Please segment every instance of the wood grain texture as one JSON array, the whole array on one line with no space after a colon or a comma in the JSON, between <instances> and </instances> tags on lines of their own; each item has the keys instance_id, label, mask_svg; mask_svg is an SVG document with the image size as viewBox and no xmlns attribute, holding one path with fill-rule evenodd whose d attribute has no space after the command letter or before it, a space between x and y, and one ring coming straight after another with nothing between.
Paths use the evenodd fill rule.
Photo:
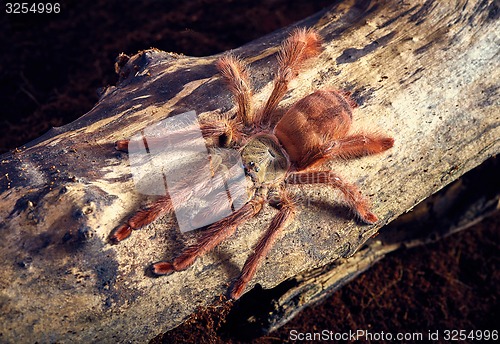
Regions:
<instances>
[{"instance_id":1,"label":"wood grain texture","mask_svg":"<svg viewBox=\"0 0 500 344\"><path fill-rule=\"evenodd\" d=\"M169 216L134 234L120 245L112 246L105 241L108 234L149 198L135 192L127 155L114 150L114 140L129 138L144 128L167 117L190 110L208 118L231 108L231 98L213 64L217 57L193 58L152 49L138 53L119 67L121 79L117 86L108 88L94 108L75 122L53 130L32 143L0 157L0 263L2 267L0 283L0 332L5 342L41 342L144 341L163 331L176 326L199 306L208 304L226 291L228 283L236 277L257 238L267 227L275 211L266 207L259 216L242 227L216 251L200 259L190 269L163 278L152 278L144 271L152 262L172 258L196 233L181 235ZM295 221L286 229L253 281L269 288L289 277L351 255L380 228L500 150L498 81L500 76L498 7L495 1L346 1L296 25L317 28L325 40L325 51L298 79L282 104L284 108L318 88L333 88L351 91L360 106L354 112L354 128L377 129L395 137L395 147L386 153L347 162L333 162L328 166L355 184L373 201L373 210L381 220L373 226L362 225L335 202L337 196L327 188L303 187L296 192L304 200ZM263 102L270 91L277 47L292 29L286 28L233 51L250 61L256 102Z\"/></svg>"}]
</instances>

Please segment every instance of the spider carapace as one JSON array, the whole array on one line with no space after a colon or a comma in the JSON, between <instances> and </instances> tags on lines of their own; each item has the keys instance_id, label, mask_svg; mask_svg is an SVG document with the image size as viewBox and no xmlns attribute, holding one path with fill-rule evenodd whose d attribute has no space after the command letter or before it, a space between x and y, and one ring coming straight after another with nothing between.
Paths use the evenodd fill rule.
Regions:
<instances>
[{"instance_id":1,"label":"spider carapace","mask_svg":"<svg viewBox=\"0 0 500 344\"><path fill-rule=\"evenodd\" d=\"M317 91L299 100L286 111L278 110L278 105L289 89L290 81L296 77L304 66L304 62L318 56L322 51L320 34L314 29L296 29L281 45L277 54L278 68L273 81L273 89L267 101L262 105L255 105L246 62L229 54L217 60L217 66L236 102L236 113L231 112L219 119L201 121L200 126L204 137L211 143L239 150L248 181L244 205L226 217L206 227L195 244L187 247L173 260L158 262L152 265L152 272L158 275L165 275L189 268L198 257L211 250L232 234L239 226L258 214L267 203L278 210L266 230L255 245L240 274L230 289L229 296L234 299L239 298L281 232L292 220L296 212L296 200L291 189L300 184L316 184L338 189L342 200L364 223L372 224L378 219L371 211L367 199L363 197L357 187L330 170L322 167L322 163L331 159L349 159L380 153L392 147L395 140L382 134L359 131L351 134L352 110L356 105L347 93L329 88ZM110 241L116 243L128 237L133 230L146 226L160 217L173 211L171 198L167 195L158 199L146 208L139 211L111 233ZM117 149L126 150L128 141L124 140L116 142Z\"/></svg>"},{"instance_id":2,"label":"spider carapace","mask_svg":"<svg viewBox=\"0 0 500 344\"><path fill-rule=\"evenodd\" d=\"M249 175L254 183L267 184L271 185L282 182L290 166L290 162L287 154L280 144L276 136L269 134L257 134L249 139L245 146L241 149L241 155L246 174Z\"/></svg>"}]
</instances>

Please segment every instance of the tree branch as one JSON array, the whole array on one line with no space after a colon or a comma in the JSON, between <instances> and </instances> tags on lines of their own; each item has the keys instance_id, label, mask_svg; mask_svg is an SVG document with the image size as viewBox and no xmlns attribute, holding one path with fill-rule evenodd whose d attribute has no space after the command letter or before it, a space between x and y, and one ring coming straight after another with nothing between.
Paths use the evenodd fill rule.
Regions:
<instances>
[{"instance_id":1,"label":"tree branch","mask_svg":"<svg viewBox=\"0 0 500 344\"><path fill-rule=\"evenodd\" d=\"M169 216L137 233L119 245L111 246L105 241L110 232L149 199L135 191L126 154L115 151L113 145L116 140L129 138L151 124L189 110L194 110L203 117L215 117L220 109L229 110L232 105L230 95L213 65L217 56L193 58L151 49L127 58L123 55L117 69L122 78L117 86L108 88L94 108L75 122L53 130L26 146L0 157L0 226L3 236L0 246L1 281L0 300L2 307L0 330L5 341L70 341L89 342L99 340L142 341L177 325L199 306L207 304L226 291L228 283L237 276L254 243L267 226L274 213L268 210L243 226L216 252L200 259L188 270L157 279L151 278L144 272L151 262L172 258L192 235L181 237ZM412 1L404 4L381 0L368 3L349 0L296 25L317 28L325 40L325 50L313 66L301 74L282 106L287 106L317 89L330 87L350 91L360 106L354 112L356 128L377 128L395 137L395 147L387 153L348 162L331 162L330 167L361 188L374 202L373 210L381 220L374 226L361 225L335 203L335 196L326 188L305 187L299 192L307 202L300 206L296 220L286 229L253 281L269 288L292 276L351 255L382 227L483 161L499 152L499 128L498 93L499 67L498 8L494 1ZM257 86L256 99L263 99L269 92L273 73L277 65L275 55L278 46L292 29L288 27L233 51L250 61L252 83Z\"/></svg>"}]
</instances>

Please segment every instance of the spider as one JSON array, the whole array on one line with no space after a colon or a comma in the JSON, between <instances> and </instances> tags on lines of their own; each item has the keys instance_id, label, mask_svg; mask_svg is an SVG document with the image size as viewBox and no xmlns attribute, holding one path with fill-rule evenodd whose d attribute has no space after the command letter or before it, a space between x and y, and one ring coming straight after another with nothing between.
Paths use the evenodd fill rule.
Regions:
<instances>
[{"instance_id":1,"label":"spider","mask_svg":"<svg viewBox=\"0 0 500 344\"><path fill-rule=\"evenodd\" d=\"M295 78L304 66L304 62L319 55L322 50L321 36L313 29L300 28L293 31L280 47L277 55L278 69L274 77L272 92L263 106L255 108L247 63L239 58L229 54L218 59L217 66L235 101L236 111L220 119L201 122L203 137L221 147L227 147L238 150L249 185L244 193L246 198L243 206L233 212L228 216L208 225L196 242L185 248L173 261L161 261L150 266L154 275L166 275L189 268L197 258L211 250L235 232L238 227L258 214L266 203L277 209L277 213L273 218L268 228L253 247L253 251L246 261L239 276L229 289L229 298L238 299L284 228L291 223L297 211L297 201L288 187L301 184L319 184L340 190L342 200L364 223L373 224L379 219L371 212L367 199L363 197L357 187L330 170L321 167L325 161L336 158L345 159L365 156L382 152L392 147L394 142L393 138L374 133L349 133L352 120L352 109L357 106L348 93L330 89L319 90L299 100L286 111L278 110L278 105L289 89L290 81ZM139 229L174 210L169 195L161 196L158 200L129 218L127 222L116 228L110 235L111 242L116 243L128 237L133 230ZM116 149L127 151L127 140L116 141Z\"/></svg>"}]
</instances>

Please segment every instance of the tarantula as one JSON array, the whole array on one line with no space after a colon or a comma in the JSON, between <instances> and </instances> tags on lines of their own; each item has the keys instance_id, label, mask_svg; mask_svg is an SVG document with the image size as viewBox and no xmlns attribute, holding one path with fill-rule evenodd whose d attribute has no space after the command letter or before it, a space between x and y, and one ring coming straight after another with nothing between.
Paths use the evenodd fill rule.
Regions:
<instances>
[{"instance_id":1,"label":"tarantula","mask_svg":"<svg viewBox=\"0 0 500 344\"><path fill-rule=\"evenodd\" d=\"M357 106L348 93L329 89L319 90L298 101L286 111L279 111L278 105L289 89L290 81L296 77L306 61L319 55L322 50L321 39L317 31L310 29L296 29L281 45L278 54L278 70L275 76L271 94L264 105L255 110L248 68L245 62L232 55L223 56L217 62L217 66L236 102L236 112L219 120L209 120L201 123L202 136L213 141L220 147L233 148L240 153L246 177L249 183L244 193L246 198L243 206L205 229L195 244L187 247L171 262L163 261L151 265L152 272L157 275L165 275L188 268L200 256L213 249L225 239L234 233L237 227L258 214L266 202L278 210L266 232L261 236L243 267L241 273L230 289L229 296L234 299L239 298L282 230L291 222L296 212L296 200L288 189L288 185L307 184L321 184L340 190L343 202L355 212L364 223L371 224L376 222L377 218L371 211L368 203L356 186L345 181L332 171L318 167L328 159L339 158L344 159L364 156L382 152L393 146L394 140L381 134L367 133L349 133L352 120L352 109ZM128 237L133 230L140 229L173 210L169 195L163 196L146 208L138 212L111 233L110 240L116 243ZM116 149L127 150L128 139L116 142Z\"/></svg>"}]
</instances>

